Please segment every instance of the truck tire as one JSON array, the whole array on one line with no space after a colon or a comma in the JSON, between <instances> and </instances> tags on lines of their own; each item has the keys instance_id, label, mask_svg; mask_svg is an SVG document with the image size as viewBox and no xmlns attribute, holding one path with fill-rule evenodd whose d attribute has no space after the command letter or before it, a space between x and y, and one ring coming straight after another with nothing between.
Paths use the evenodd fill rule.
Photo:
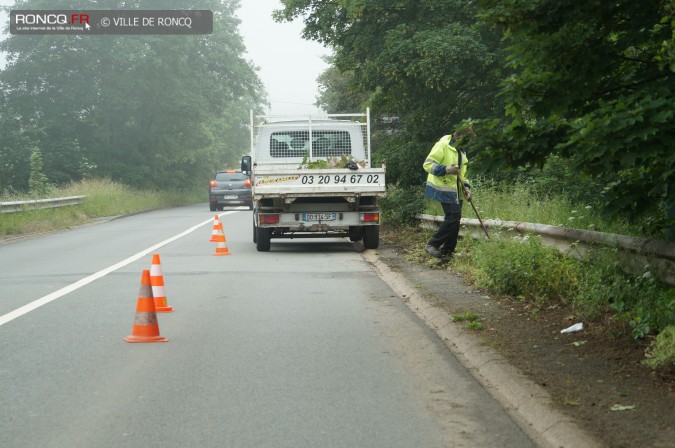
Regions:
<instances>
[{"instance_id":1,"label":"truck tire","mask_svg":"<svg viewBox=\"0 0 675 448\"><path fill-rule=\"evenodd\" d=\"M363 227L354 226L350 226L349 229L349 238L351 242L357 242L362 240L363 238Z\"/></svg>"},{"instance_id":2,"label":"truck tire","mask_svg":"<svg viewBox=\"0 0 675 448\"><path fill-rule=\"evenodd\" d=\"M217 208L215 204L210 204L210 211L212 212L216 211L216 207Z\"/></svg>"},{"instance_id":3,"label":"truck tire","mask_svg":"<svg viewBox=\"0 0 675 448\"><path fill-rule=\"evenodd\" d=\"M365 249L377 249L379 245L379 226L375 225L369 226L364 226L363 233L363 245Z\"/></svg>"},{"instance_id":4,"label":"truck tire","mask_svg":"<svg viewBox=\"0 0 675 448\"><path fill-rule=\"evenodd\" d=\"M266 228L257 227L256 238L256 247L257 251L261 252L265 252L270 250L271 244L271 237L272 229Z\"/></svg>"}]
</instances>

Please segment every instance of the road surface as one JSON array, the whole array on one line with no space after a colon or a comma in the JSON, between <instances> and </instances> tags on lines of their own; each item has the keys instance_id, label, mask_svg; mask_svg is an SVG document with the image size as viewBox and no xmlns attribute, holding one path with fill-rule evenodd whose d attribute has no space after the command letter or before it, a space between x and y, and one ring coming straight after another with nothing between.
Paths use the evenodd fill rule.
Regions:
<instances>
[{"instance_id":1,"label":"road surface","mask_svg":"<svg viewBox=\"0 0 675 448\"><path fill-rule=\"evenodd\" d=\"M0 245L0 447L387 447L526 447L534 444L449 352L443 343L410 311L362 257L357 247L344 239L272 240L271 252L259 253L252 242L251 211L237 209L219 213L231 256L213 257L216 245L210 241L213 215L204 204L147 213ZM158 314L159 330L168 343L131 344L122 340L132 332L142 270L150 268L153 253L160 255L168 302L175 312Z\"/></svg>"}]
</instances>

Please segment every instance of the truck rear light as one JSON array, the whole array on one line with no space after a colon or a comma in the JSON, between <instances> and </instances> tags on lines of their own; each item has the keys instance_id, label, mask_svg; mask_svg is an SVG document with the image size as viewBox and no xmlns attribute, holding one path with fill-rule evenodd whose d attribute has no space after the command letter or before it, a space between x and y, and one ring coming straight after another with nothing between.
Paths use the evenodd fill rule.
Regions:
<instances>
[{"instance_id":1,"label":"truck rear light","mask_svg":"<svg viewBox=\"0 0 675 448\"><path fill-rule=\"evenodd\" d=\"M251 181L250 179L246 179L244 182L244 187L250 187L251 185Z\"/></svg>"},{"instance_id":2,"label":"truck rear light","mask_svg":"<svg viewBox=\"0 0 675 448\"><path fill-rule=\"evenodd\" d=\"M363 222L379 222L379 212L371 212L367 213L360 213L360 221Z\"/></svg>"},{"instance_id":3,"label":"truck rear light","mask_svg":"<svg viewBox=\"0 0 675 448\"><path fill-rule=\"evenodd\" d=\"M210 186L213 187L217 187L217 182L215 180L211 180L210 182Z\"/></svg>"},{"instance_id":4,"label":"truck rear light","mask_svg":"<svg viewBox=\"0 0 675 448\"><path fill-rule=\"evenodd\" d=\"M258 219L260 224L274 224L279 223L280 219L280 215L278 214L259 214L259 215Z\"/></svg>"}]
</instances>

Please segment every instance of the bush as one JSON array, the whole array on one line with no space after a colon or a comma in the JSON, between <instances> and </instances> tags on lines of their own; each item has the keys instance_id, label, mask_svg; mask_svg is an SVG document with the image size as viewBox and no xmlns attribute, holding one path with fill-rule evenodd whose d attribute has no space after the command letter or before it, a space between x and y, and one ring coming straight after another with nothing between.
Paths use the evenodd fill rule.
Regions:
<instances>
[{"instance_id":1,"label":"bush","mask_svg":"<svg viewBox=\"0 0 675 448\"><path fill-rule=\"evenodd\" d=\"M388 188L386 197L382 198L380 202L383 218L386 223L394 226L399 225L415 225L415 215L423 211L424 205L423 193L419 187L408 187L406 188L394 186Z\"/></svg>"},{"instance_id":2,"label":"bush","mask_svg":"<svg viewBox=\"0 0 675 448\"><path fill-rule=\"evenodd\" d=\"M586 319L593 320L611 311L615 298L620 297L626 280L620 274L617 262L604 251L596 251L585 260L586 268L582 270L579 280L579 287L571 302L575 307Z\"/></svg>"},{"instance_id":3,"label":"bush","mask_svg":"<svg viewBox=\"0 0 675 448\"><path fill-rule=\"evenodd\" d=\"M50 193L51 189L50 185L49 185L47 176L43 173L43 164L41 151L37 148L34 148L30 157L30 163L31 167L29 181L29 188L31 195L37 198L45 197Z\"/></svg>"},{"instance_id":4,"label":"bush","mask_svg":"<svg viewBox=\"0 0 675 448\"><path fill-rule=\"evenodd\" d=\"M520 243L508 242L484 242L460 241L453 265L479 285L496 293L538 301L571 302L575 310L590 321L610 316L613 320L630 325L632 337L638 339L657 333L670 325L675 325L675 288L661 282L647 270L640 274L628 274L622 270L617 251L597 248L582 261L560 255L556 250L546 248L524 237ZM598 189L588 187L588 179L568 173L559 160L552 158L542 171L509 173L490 179L476 177L472 179L475 204L482 218L530 222L658 239L659 233L646 232L648 227L632 225L624 219L607 220L600 214L596 196L584 196L583 192ZM426 200L425 207L426 213L442 215L441 206L436 202ZM474 217L472 208L465 205L463 215L467 218ZM570 188L566 179L575 179ZM572 203L571 197L583 202ZM649 225L653 231L657 226Z\"/></svg>"},{"instance_id":5,"label":"bush","mask_svg":"<svg viewBox=\"0 0 675 448\"><path fill-rule=\"evenodd\" d=\"M616 312L616 319L628 322L632 330L632 335L636 340L659 331L675 323L675 288L659 281L649 270L638 276L625 273L621 268L614 251L598 249L588 256L584 263L584 268L580 273L579 286L573 299L573 305L588 318L592 319L611 311Z\"/></svg>"},{"instance_id":6,"label":"bush","mask_svg":"<svg viewBox=\"0 0 675 448\"><path fill-rule=\"evenodd\" d=\"M536 239L525 237L517 240L489 241L473 245L473 252L471 256L474 264L483 272L479 281L480 285L488 288L497 293L524 299L532 299L539 302L548 301L567 302L572 296L578 287L579 265L576 261L560 254L556 249L543 246L541 242Z\"/></svg>"},{"instance_id":7,"label":"bush","mask_svg":"<svg viewBox=\"0 0 675 448\"><path fill-rule=\"evenodd\" d=\"M491 173L491 181L498 186L525 186L531 195L542 198L549 197L563 198L571 203L597 206L603 202L602 188L598 188L598 178L581 173L571 165L569 161L556 154L551 154L541 167L536 166L520 167L512 169L504 169L497 172Z\"/></svg>"},{"instance_id":8,"label":"bush","mask_svg":"<svg viewBox=\"0 0 675 448\"><path fill-rule=\"evenodd\" d=\"M675 289L670 286L662 284L651 276L645 276L638 278L628 278L622 283L621 294L616 297L612 306L619 314L619 318L629 321L632 331L632 336L636 339L655 333L675 323Z\"/></svg>"},{"instance_id":9,"label":"bush","mask_svg":"<svg viewBox=\"0 0 675 448\"><path fill-rule=\"evenodd\" d=\"M646 358L642 363L653 368L675 366L675 325L670 325L663 330L655 339L645 353Z\"/></svg>"},{"instance_id":10,"label":"bush","mask_svg":"<svg viewBox=\"0 0 675 448\"><path fill-rule=\"evenodd\" d=\"M479 269L476 280L479 286L487 288L496 293L537 302L550 302L571 303L575 310L590 321L611 313L616 321L626 322L630 325L632 338L639 339L658 332L675 323L675 288L659 281L649 271L637 276L625 273L621 268L614 252L607 250L597 250L581 262L561 254L555 249L543 246L537 239L524 238L512 240L474 242L469 245L471 263Z\"/></svg>"}]
</instances>

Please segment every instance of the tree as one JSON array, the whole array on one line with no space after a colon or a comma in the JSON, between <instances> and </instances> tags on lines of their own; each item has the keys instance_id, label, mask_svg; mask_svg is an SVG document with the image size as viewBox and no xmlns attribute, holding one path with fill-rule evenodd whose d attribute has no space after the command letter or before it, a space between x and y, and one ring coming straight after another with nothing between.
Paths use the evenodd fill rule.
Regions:
<instances>
[{"instance_id":1,"label":"tree","mask_svg":"<svg viewBox=\"0 0 675 448\"><path fill-rule=\"evenodd\" d=\"M38 148L34 148L30 157L30 166L29 187L30 193L36 197L44 196L50 191L50 187L48 183L48 177L44 174L43 169L42 157L41 152Z\"/></svg>"},{"instance_id":2,"label":"tree","mask_svg":"<svg viewBox=\"0 0 675 448\"><path fill-rule=\"evenodd\" d=\"M603 183L607 210L642 219L660 208L675 208L675 192L672 180L675 176L675 109L675 73L673 63L673 1L665 2L619 0L614 2L595 0L585 2L541 0L531 2L482 0L483 18L503 28L509 54L509 68L515 72L504 81L503 94L506 102L507 118L478 123L476 127L481 135L474 143L486 149L481 155L486 166L540 164L552 153L560 154L580 172L591 174Z\"/></svg>"},{"instance_id":3,"label":"tree","mask_svg":"<svg viewBox=\"0 0 675 448\"><path fill-rule=\"evenodd\" d=\"M354 82L354 71L350 70L345 72L340 71L333 63L335 57L324 57L324 61L330 65L317 79L319 86L319 95L317 98L316 106L324 109L329 113L353 113L362 110L367 103L369 98L368 94L362 92Z\"/></svg>"},{"instance_id":4,"label":"tree","mask_svg":"<svg viewBox=\"0 0 675 448\"><path fill-rule=\"evenodd\" d=\"M376 114L399 126L381 134L391 180L408 185L416 181L418 162L435 139L458 126L471 126L477 134L466 148L485 173L496 172L509 168L542 166L552 153L558 155L580 176L592 176L603 194L605 210L638 220L652 219L675 230L675 174L675 119L675 0L605 2L597 0L586 2L542 0L417 1L340 0L332 3L315 0L284 0L284 7L275 14L278 20L304 19L304 36L334 46L336 68L343 73L354 72L352 85L371 95L369 100Z\"/></svg>"},{"instance_id":5,"label":"tree","mask_svg":"<svg viewBox=\"0 0 675 448\"><path fill-rule=\"evenodd\" d=\"M22 131L19 119L10 109L0 110L0 193L24 191L29 190L28 181L30 173L30 155L35 143Z\"/></svg>"},{"instance_id":6,"label":"tree","mask_svg":"<svg viewBox=\"0 0 675 448\"><path fill-rule=\"evenodd\" d=\"M248 140L247 119L249 109L259 109L263 98L263 88L254 68L242 57L245 49L237 30L238 21L234 14L239 4L237 0L205 0L186 3L172 0L161 4L162 9L211 9L214 14L214 33L209 35L177 36L11 36L1 44L0 49L8 53L8 65L0 74L0 82L5 92L2 110L13 110L19 118L23 131L42 148L46 171L52 181L61 182L81 177L87 165L94 175L107 176L136 186L188 188L203 182L215 169L236 162L245 150ZM85 1L80 6L64 0L22 0L15 5L15 9L70 9L91 6ZM149 0L118 1L100 0L95 7L103 9L153 9L160 6Z\"/></svg>"},{"instance_id":7,"label":"tree","mask_svg":"<svg viewBox=\"0 0 675 448\"><path fill-rule=\"evenodd\" d=\"M387 160L388 180L404 185L418 184L422 161L435 141L449 133L467 117L501 116L501 101L497 96L499 83L504 75L499 33L489 27L477 26L474 3L457 0L369 0L341 0L333 3L314 0L283 0L283 8L275 12L276 19L289 21L302 17L305 25L303 36L331 46L335 52L334 67L343 75L353 77L349 85L368 97L379 128L377 158Z\"/></svg>"}]
</instances>

